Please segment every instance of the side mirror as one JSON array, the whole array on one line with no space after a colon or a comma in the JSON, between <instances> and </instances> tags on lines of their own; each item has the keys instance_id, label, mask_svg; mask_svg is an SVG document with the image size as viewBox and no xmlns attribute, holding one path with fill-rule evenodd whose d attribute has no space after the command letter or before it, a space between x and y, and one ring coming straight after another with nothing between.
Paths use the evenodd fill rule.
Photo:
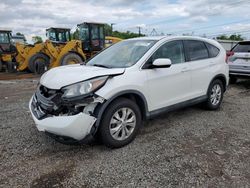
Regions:
<instances>
[{"instance_id":1,"label":"side mirror","mask_svg":"<svg viewBox=\"0 0 250 188\"><path fill-rule=\"evenodd\" d=\"M153 68L167 68L171 66L171 64L172 64L170 59L166 58L159 58L154 60L152 66L153 64Z\"/></svg>"}]
</instances>

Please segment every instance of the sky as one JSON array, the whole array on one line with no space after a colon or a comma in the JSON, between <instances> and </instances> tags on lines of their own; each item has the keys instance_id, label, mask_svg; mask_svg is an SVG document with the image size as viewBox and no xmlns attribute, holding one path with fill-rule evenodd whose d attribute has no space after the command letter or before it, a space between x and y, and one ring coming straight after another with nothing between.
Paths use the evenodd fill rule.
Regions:
<instances>
[{"instance_id":1,"label":"sky","mask_svg":"<svg viewBox=\"0 0 250 188\"><path fill-rule=\"evenodd\" d=\"M45 29L51 27L66 27L71 28L74 32L78 23L89 21L108 23L115 23L114 30L125 31L138 32L138 27L141 27L143 33L147 35L176 35L189 34L211 38L221 34L242 34L246 39L250 39L250 0L159 0L0 0L0 28L5 28L12 29L14 34L18 32L24 33L29 42L33 36L36 35L42 36L45 40Z\"/></svg>"}]
</instances>

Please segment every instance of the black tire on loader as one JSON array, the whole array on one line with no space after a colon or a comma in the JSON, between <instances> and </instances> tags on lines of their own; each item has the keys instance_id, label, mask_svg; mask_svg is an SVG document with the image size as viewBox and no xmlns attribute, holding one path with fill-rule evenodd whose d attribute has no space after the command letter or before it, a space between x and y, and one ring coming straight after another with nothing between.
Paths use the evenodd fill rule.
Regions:
<instances>
[{"instance_id":1,"label":"black tire on loader","mask_svg":"<svg viewBox=\"0 0 250 188\"><path fill-rule=\"evenodd\" d=\"M40 53L36 53L38 54L35 54L29 59L28 66L29 71L33 73L37 73L42 71L37 69L41 69L41 67L45 67L44 68L49 66L49 61L50 63L49 57L44 54ZM38 63L44 64L44 66L42 65L37 66L37 64L40 64ZM44 69L43 72L45 71ZM40 74L42 73L38 73Z\"/></svg>"},{"instance_id":2,"label":"black tire on loader","mask_svg":"<svg viewBox=\"0 0 250 188\"><path fill-rule=\"evenodd\" d=\"M14 62L7 62L6 65L6 70L8 73L12 73L16 72L16 63Z\"/></svg>"},{"instance_id":3,"label":"black tire on loader","mask_svg":"<svg viewBox=\"0 0 250 188\"><path fill-rule=\"evenodd\" d=\"M0 61L0 72L4 71L3 70L3 64L1 60Z\"/></svg>"},{"instance_id":4,"label":"black tire on loader","mask_svg":"<svg viewBox=\"0 0 250 188\"><path fill-rule=\"evenodd\" d=\"M33 73L37 74L41 74L43 73L48 69L44 66L46 65L42 62L35 62L35 72Z\"/></svg>"},{"instance_id":5,"label":"black tire on loader","mask_svg":"<svg viewBox=\"0 0 250 188\"><path fill-rule=\"evenodd\" d=\"M79 64L83 62L83 60L80 55L79 55L75 53L70 52L66 54L61 58L60 63L62 66L65 65L75 64Z\"/></svg>"}]
</instances>

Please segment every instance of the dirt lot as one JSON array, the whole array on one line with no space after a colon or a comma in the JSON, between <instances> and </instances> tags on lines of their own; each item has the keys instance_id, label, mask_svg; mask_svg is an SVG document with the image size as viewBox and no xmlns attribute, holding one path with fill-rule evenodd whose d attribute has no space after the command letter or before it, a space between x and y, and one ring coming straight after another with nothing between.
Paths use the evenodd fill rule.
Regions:
<instances>
[{"instance_id":1,"label":"dirt lot","mask_svg":"<svg viewBox=\"0 0 250 188\"><path fill-rule=\"evenodd\" d=\"M230 86L225 96L221 109L215 112L202 110L198 107L192 107L173 112L146 123L133 143L121 149L111 150L99 144L76 146L67 146L56 142L44 134L37 131L28 110L28 102L36 87L37 79L0 81L0 187L118 187L250 187L250 85L250 81L242 81L236 85Z\"/></svg>"}]
</instances>

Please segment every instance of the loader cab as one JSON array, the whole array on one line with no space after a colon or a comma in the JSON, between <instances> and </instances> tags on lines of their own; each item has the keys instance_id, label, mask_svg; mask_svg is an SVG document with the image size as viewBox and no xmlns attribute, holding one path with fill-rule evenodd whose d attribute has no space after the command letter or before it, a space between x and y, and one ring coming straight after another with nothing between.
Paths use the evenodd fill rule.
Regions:
<instances>
[{"instance_id":1,"label":"loader cab","mask_svg":"<svg viewBox=\"0 0 250 188\"><path fill-rule=\"evenodd\" d=\"M49 28L47 29L46 30L46 34L47 38L53 42L64 43L65 43L71 40L70 31L70 29L68 28Z\"/></svg>"},{"instance_id":2,"label":"loader cab","mask_svg":"<svg viewBox=\"0 0 250 188\"><path fill-rule=\"evenodd\" d=\"M95 23L85 22L77 25L79 32L79 39L82 41L83 45L83 50L89 52L101 51L104 47L105 39L104 28L104 24L100 23Z\"/></svg>"},{"instance_id":3,"label":"loader cab","mask_svg":"<svg viewBox=\"0 0 250 188\"><path fill-rule=\"evenodd\" d=\"M12 40L12 32L9 30L0 30L0 53L11 53L12 51L12 45L13 47L12 43L11 38Z\"/></svg>"}]
</instances>

